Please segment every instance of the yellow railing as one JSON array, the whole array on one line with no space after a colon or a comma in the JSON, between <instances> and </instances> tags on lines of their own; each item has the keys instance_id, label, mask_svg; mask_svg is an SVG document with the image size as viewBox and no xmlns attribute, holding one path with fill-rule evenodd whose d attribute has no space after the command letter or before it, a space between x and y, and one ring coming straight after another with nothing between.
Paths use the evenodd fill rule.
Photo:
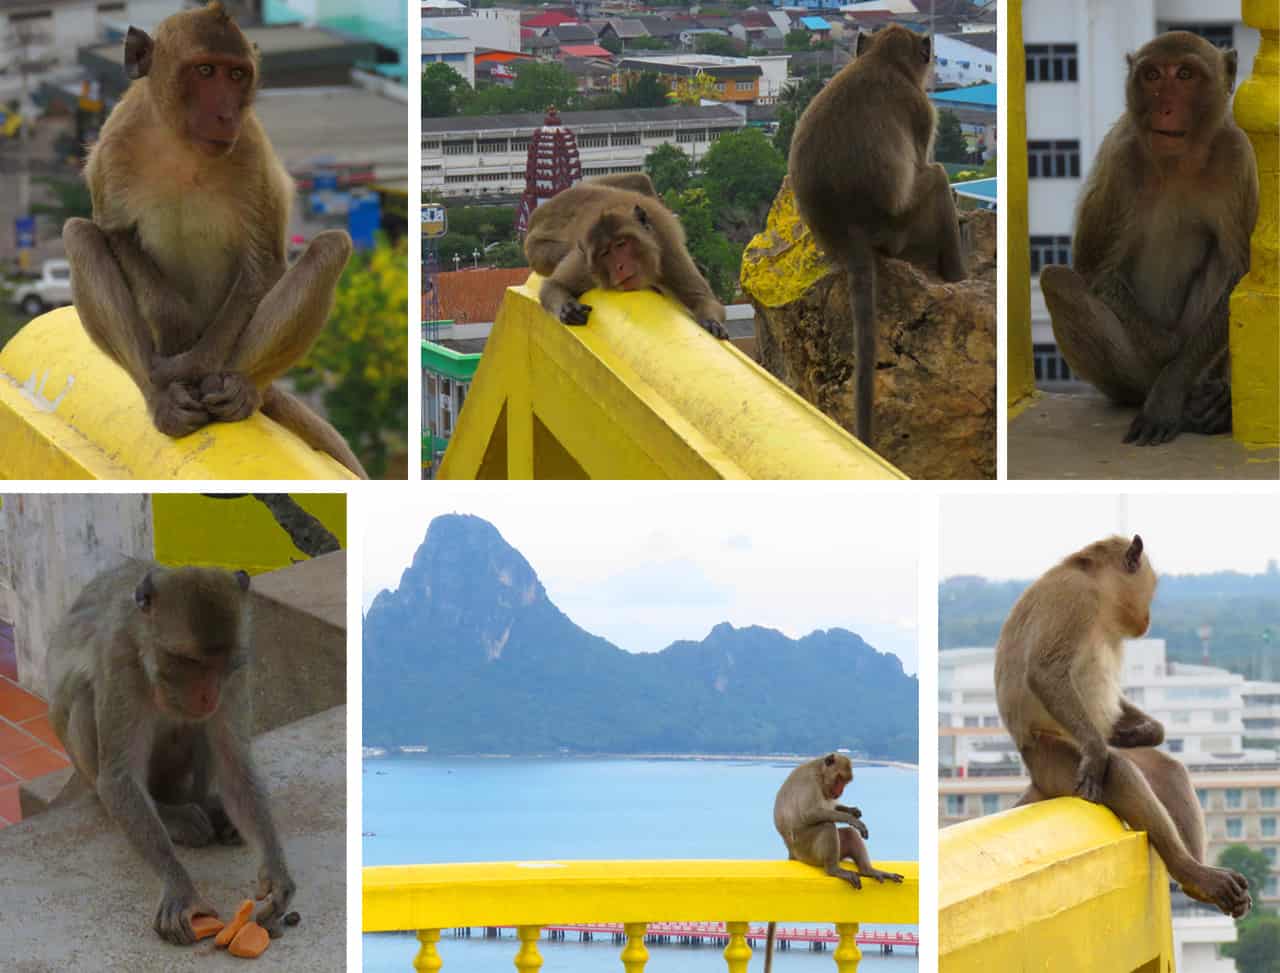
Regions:
<instances>
[{"instance_id":1,"label":"yellow railing","mask_svg":"<svg viewBox=\"0 0 1280 973\"><path fill-rule=\"evenodd\" d=\"M364 932L414 931L421 945L413 965L415 969L436 971L445 965L438 946L442 930L466 927L516 927L520 943L513 962L522 973L535 973L543 966L538 945L542 926L573 923L622 923L627 937L619 956L627 973L644 973L649 954L643 939L648 922L725 922L728 940L724 953L728 973L745 973L753 951L747 940L748 921L769 918L781 922L827 922L835 925L840 941L832 955L838 973L856 973L861 954L855 939L861 922L915 924L918 920L918 864L914 862L878 862L878 867L905 875L903 884L864 881L860 891L807 865L785 861L571 861L389 866L366 867L363 871L363 928Z\"/></svg>"},{"instance_id":2,"label":"yellow railing","mask_svg":"<svg viewBox=\"0 0 1280 973\"><path fill-rule=\"evenodd\" d=\"M125 372L90 342L71 306L50 312L30 322L0 352L0 479L352 479L352 474L331 458L312 449L287 430L258 413L243 422L213 424L182 439L171 439L156 430L148 417L142 395Z\"/></svg>"},{"instance_id":3,"label":"yellow railing","mask_svg":"<svg viewBox=\"0 0 1280 973\"><path fill-rule=\"evenodd\" d=\"M1033 970L1044 973L1174 973L1174 963L1168 877L1163 864L1149 845L1145 832L1128 831L1109 809L1075 798L1065 798L1019 808L942 829L939 850L939 969L945 973L988 973L1007 970Z\"/></svg>"},{"instance_id":4,"label":"yellow railing","mask_svg":"<svg viewBox=\"0 0 1280 973\"><path fill-rule=\"evenodd\" d=\"M900 479L904 475L732 346L707 334L669 299L655 293L587 292L582 301L593 307L588 326L566 327L547 315L536 299L541 280L535 274L523 287L508 289L438 474L439 478L799 479Z\"/></svg>"},{"instance_id":5,"label":"yellow railing","mask_svg":"<svg viewBox=\"0 0 1280 973\"><path fill-rule=\"evenodd\" d=\"M1026 115L1025 62L1022 31L1022 1L1014 0L1009 6L1008 49L1006 56L1008 72L1008 132L1004 137L1004 145L1013 147L999 162L1005 166L1006 199L1004 205L1008 223L1006 264L1007 270L1006 400L1009 418L1013 418L1032 401L1035 393L1030 297L1031 285L1029 238L1028 167L1026 145Z\"/></svg>"}]
</instances>

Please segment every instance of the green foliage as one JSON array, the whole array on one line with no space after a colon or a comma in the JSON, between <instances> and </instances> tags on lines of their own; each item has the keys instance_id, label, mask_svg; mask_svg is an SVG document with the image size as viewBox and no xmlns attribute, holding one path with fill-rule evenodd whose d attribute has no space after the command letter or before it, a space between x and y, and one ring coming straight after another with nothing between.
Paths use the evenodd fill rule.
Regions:
<instances>
[{"instance_id":1,"label":"green foliage","mask_svg":"<svg viewBox=\"0 0 1280 973\"><path fill-rule=\"evenodd\" d=\"M514 239L515 206L463 206L449 208L448 213L448 233L445 238L456 233L483 239L485 244L500 240Z\"/></svg>"},{"instance_id":2,"label":"green foliage","mask_svg":"<svg viewBox=\"0 0 1280 973\"><path fill-rule=\"evenodd\" d=\"M421 84L422 94L422 117L446 117L458 114L471 98L472 91L466 80L447 64L436 62L428 65L423 71Z\"/></svg>"},{"instance_id":3,"label":"green foliage","mask_svg":"<svg viewBox=\"0 0 1280 973\"><path fill-rule=\"evenodd\" d=\"M1237 973L1280 973L1280 919L1273 915L1260 914L1256 910L1251 916L1237 924L1238 938L1236 942L1223 944L1221 948L1223 954L1235 960Z\"/></svg>"},{"instance_id":4,"label":"green foliage","mask_svg":"<svg viewBox=\"0 0 1280 973\"><path fill-rule=\"evenodd\" d=\"M790 52L801 52L809 50L811 46L811 35L807 30L801 29L792 29L784 37L785 49Z\"/></svg>"},{"instance_id":5,"label":"green foliage","mask_svg":"<svg viewBox=\"0 0 1280 973\"><path fill-rule=\"evenodd\" d=\"M665 107L669 104L667 96L668 88L655 72L643 72L627 78L620 100L620 107L629 108L654 108Z\"/></svg>"},{"instance_id":6,"label":"green foliage","mask_svg":"<svg viewBox=\"0 0 1280 973\"><path fill-rule=\"evenodd\" d=\"M691 161L688 155L676 145L668 143L659 146L646 156L644 164L645 170L652 180L659 194L665 197L671 192L683 190L688 186L691 175Z\"/></svg>"},{"instance_id":7,"label":"green foliage","mask_svg":"<svg viewBox=\"0 0 1280 973\"><path fill-rule=\"evenodd\" d=\"M1243 844L1232 844L1224 849L1218 857L1218 866L1239 872L1248 880L1251 894L1255 902L1259 901L1271 869L1270 861L1264 853L1254 850Z\"/></svg>"},{"instance_id":8,"label":"green foliage","mask_svg":"<svg viewBox=\"0 0 1280 973\"><path fill-rule=\"evenodd\" d=\"M807 77L789 82L782 90L778 115L779 126L774 136L773 144L785 160L789 157L789 150L796 124L811 100L822 89L822 82L815 78Z\"/></svg>"},{"instance_id":9,"label":"green foliage","mask_svg":"<svg viewBox=\"0 0 1280 973\"><path fill-rule=\"evenodd\" d=\"M695 50L699 53L724 56L737 56L739 52L738 42L733 38L727 35L707 34L695 35Z\"/></svg>"},{"instance_id":10,"label":"green foliage","mask_svg":"<svg viewBox=\"0 0 1280 973\"><path fill-rule=\"evenodd\" d=\"M760 129L746 128L738 131L724 134L710 147L702 161L705 184L713 206L718 209L732 205L749 212L767 210L778 191L786 172L786 161Z\"/></svg>"},{"instance_id":11,"label":"green foliage","mask_svg":"<svg viewBox=\"0 0 1280 973\"><path fill-rule=\"evenodd\" d=\"M510 241L499 244L488 251L485 257L486 261L493 266L505 268L515 268L529 266L521 243Z\"/></svg>"},{"instance_id":12,"label":"green foliage","mask_svg":"<svg viewBox=\"0 0 1280 973\"><path fill-rule=\"evenodd\" d=\"M405 450L408 352L406 327L408 292L407 251L404 241L393 247L381 240L372 251L354 253L337 287L333 313L313 346L290 374L298 390L304 394L320 389L327 416L347 440L373 478L384 475L390 455Z\"/></svg>"},{"instance_id":13,"label":"green foliage","mask_svg":"<svg viewBox=\"0 0 1280 973\"><path fill-rule=\"evenodd\" d=\"M572 105L577 97L575 80L561 64L550 62L521 61L512 65L517 75L512 87L495 86L485 87L477 91L464 110L467 115L525 112L543 112L552 105L562 108Z\"/></svg>"},{"instance_id":14,"label":"green foliage","mask_svg":"<svg viewBox=\"0 0 1280 973\"><path fill-rule=\"evenodd\" d=\"M475 259L473 253L482 249L482 242L479 236L451 231L438 241L439 264L442 270L452 271L456 269L471 268ZM455 255L462 259L456 265L453 259Z\"/></svg>"},{"instance_id":15,"label":"green foliage","mask_svg":"<svg viewBox=\"0 0 1280 973\"><path fill-rule=\"evenodd\" d=\"M678 215L685 230L688 250L718 297L726 303L732 300L737 291L741 260L742 248L732 243L716 230L711 202L706 191L701 188L691 188L681 192L666 194L667 205Z\"/></svg>"},{"instance_id":16,"label":"green foliage","mask_svg":"<svg viewBox=\"0 0 1280 973\"><path fill-rule=\"evenodd\" d=\"M92 203L87 183L84 179L77 177L42 176L32 179L36 184L43 185L55 199L54 203L32 203L31 208L33 215L49 217L56 225L61 226L66 220L75 217L92 218Z\"/></svg>"},{"instance_id":17,"label":"green foliage","mask_svg":"<svg viewBox=\"0 0 1280 973\"><path fill-rule=\"evenodd\" d=\"M935 159L940 162L963 163L968 161L969 149L962 132L959 120L953 111L944 108L938 114L937 134L935 144Z\"/></svg>"}]
</instances>

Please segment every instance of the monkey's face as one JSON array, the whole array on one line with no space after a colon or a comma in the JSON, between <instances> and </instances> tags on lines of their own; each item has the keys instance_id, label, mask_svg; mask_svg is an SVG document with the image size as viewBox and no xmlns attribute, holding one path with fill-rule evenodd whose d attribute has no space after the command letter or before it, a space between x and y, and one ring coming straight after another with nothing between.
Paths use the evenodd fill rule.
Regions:
<instances>
[{"instance_id":1,"label":"monkey's face","mask_svg":"<svg viewBox=\"0 0 1280 973\"><path fill-rule=\"evenodd\" d=\"M1144 131L1152 154L1159 156L1176 156L1185 153L1198 132L1208 125L1216 125L1225 110L1230 83L1224 76L1225 60L1219 52L1201 38L1178 33L1164 35L1148 44L1131 59L1127 91L1128 107L1139 128Z\"/></svg>"},{"instance_id":2,"label":"monkey's face","mask_svg":"<svg viewBox=\"0 0 1280 973\"><path fill-rule=\"evenodd\" d=\"M649 285L645 281L645 274L639 258L639 248L634 238L630 236L617 236L607 243L596 258L600 276L606 280L608 288L626 291L637 290Z\"/></svg>"},{"instance_id":3,"label":"monkey's face","mask_svg":"<svg viewBox=\"0 0 1280 973\"><path fill-rule=\"evenodd\" d=\"M241 58L205 54L182 64L181 77L187 137L197 149L209 156L223 156L233 150L240 133L243 112L251 100L254 75L252 62Z\"/></svg>"},{"instance_id":4,"label":"monkey's face","mask_svg":"<svg viewBox=\"0 0 1280 973\"><path fill-rule=\"evenodd\" d=\"M653 226L643 207L637 205L629 210L606 210L587 234L587 244L593 275L600 287L626 291L644 290L651 287L659 280L661 259Z\"/></svg>"},{"instance_id":5,"label":"monkey's face","mask_svg":"<svg viewBox=\"0 0 1280 973\"><path fill-rule=\"evenodd\" d=\"M176 650L161 650L157 662L155 679L153 683L153 700L158 709L172 718L186 722L200 722L214 715L218 709L224 682L229 675L243 664L243 656L233 656L227 653L208 655L195 648L186 647Z\"/></svg>"},{"instance_id":6,"label":"monkey's face","mask_svg":"<svg viewBox=\"0 0 1280 973\"><path fill-rule=\"evenodd\" d=\"M849 758L842 754L831 753L822 759L822 770L821 777L823 794L829 800L836 800L841 796L843 791L853 778L852 766Z\"/></svg>"}]
</instances>

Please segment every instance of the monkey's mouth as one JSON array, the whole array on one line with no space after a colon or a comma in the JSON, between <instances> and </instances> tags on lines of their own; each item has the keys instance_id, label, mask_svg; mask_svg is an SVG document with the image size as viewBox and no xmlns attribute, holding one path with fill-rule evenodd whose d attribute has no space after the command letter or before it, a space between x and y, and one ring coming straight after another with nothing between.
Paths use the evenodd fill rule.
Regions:
<instances>
[{"instance_id":1,"label":"monkey's mouth","mask_svg":"<svg viewBox=\"0 0 1280 973\"><path fill-rule=\"evenodd\" d=\"M614 286L616 290L629 291L638 290L638 285L637 276L633 274L617 281Z\"/></svg>"},{"instance_id":2,"label":"monkey's mouth","mask_svg":"<svg viewBox=\"0 0 1280 973\"><path fill-rule=\"evenodd\" d=\"M1155 128L1150 129L1154 134L1169 138L1179 139L1184 138L1187 134L1187 130L1166 130Z\"/></svg>"},{"instance_id":3,"label":"monkey's mouth","mask_svg":"<svg viewBox=\"0 0 1280 973\"><path fill-rule=\"evenodd\" d=\"M215 157L229 154L235 144L236 139L222 139L203 137L197 137L195 142L204 154Z\"/></svg>"}]
</instances>

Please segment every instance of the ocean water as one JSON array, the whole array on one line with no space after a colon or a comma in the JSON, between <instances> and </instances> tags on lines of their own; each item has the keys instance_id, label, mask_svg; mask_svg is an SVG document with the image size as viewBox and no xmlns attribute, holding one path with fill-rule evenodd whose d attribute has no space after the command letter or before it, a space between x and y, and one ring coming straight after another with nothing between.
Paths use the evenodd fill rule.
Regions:
<instances>
[{"instance_id":1,"label":"ocean water","mask_svg":"<svg viewBox=\"0 0 1280 973\"><path fill-rule=\"evenodd\" d=\"M366 865L475 861L604 859L785 857L782 844L772 825L772 796L793 765L774 761L579 759L434 758L406 755L363 761L363 860ZM917 772L898 768L860 767L841 801L861 807L869 830L873 859L918 860ZM481 939L477 929L470 940L443 934L439 949L445 961L444 973L503 973L510 970L517 946L510 931L502 941ZM620 970L619 948L610 942L543 941L539 943L544 973L589 973ZM722 946L649 945L647 973L723 971ZM363 968L370 973L408 973L419 944L409 933L364 935ZM814 953L802 948L778 953L773 968L779 973L835 970L830 952ZM904 952L885 957L867 945L860 968L863 973L916 973L917 958ZM759 948L751 969L763 968Z\"/></svg>"}]
</instances>

